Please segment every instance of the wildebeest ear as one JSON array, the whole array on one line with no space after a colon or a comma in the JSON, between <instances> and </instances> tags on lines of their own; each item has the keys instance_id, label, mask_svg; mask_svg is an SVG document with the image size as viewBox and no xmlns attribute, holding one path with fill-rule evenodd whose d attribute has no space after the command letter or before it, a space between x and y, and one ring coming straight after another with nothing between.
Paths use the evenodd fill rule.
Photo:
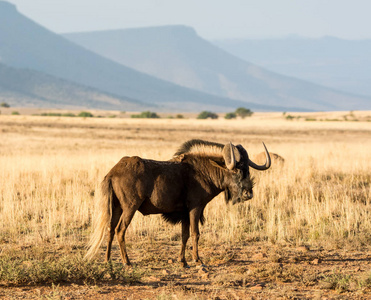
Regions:
<instances>
[{"instance_id":1,"label":"wildebeest ear","mask_svg":"<svg viewBox=\"0 0 371 300\"><path fill-rule=\"evenodd\" d=\"M240 161L241 160L241 156L238 150L233 144L229 143L230 144L226 144L223 149L223 157L225 161L226 166L230 166L231 165L233 156L234 156L235 162L236 163ZM233 155L232 156L231 151L233 151Z\"/></svg>"}]
</instances>

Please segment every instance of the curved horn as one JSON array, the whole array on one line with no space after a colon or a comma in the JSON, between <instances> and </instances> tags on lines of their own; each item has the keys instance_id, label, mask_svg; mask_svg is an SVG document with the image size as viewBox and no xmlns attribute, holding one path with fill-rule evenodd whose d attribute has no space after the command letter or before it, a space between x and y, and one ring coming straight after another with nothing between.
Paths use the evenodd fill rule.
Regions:
<instances>
[{"instance_id":1,"label":"curved horn","mask_svg":"<svg viewBox=\"0 0 371 300\"><path fill-rule=\"evenodd\" d=\"M249 163L248 161L249 166L257 170L267 170L271 165L271 159L268 151L263 141L263 145L265 149L266 158L266 162L265 165L258 165L249 159Z\"/></svg>"},{"instance_id":2,"label":"curved horn","mask_svg":"<svg viewBox=\"0 0 371 300\"><path fill-rule=\"evenodd\" d=\"M226 167L231 170L235 168L236 164L236 162L234 152L233 146L231 142L229 143L230 157L230 161L228 164L226 161Z\"/></svg>"}]
</instances>

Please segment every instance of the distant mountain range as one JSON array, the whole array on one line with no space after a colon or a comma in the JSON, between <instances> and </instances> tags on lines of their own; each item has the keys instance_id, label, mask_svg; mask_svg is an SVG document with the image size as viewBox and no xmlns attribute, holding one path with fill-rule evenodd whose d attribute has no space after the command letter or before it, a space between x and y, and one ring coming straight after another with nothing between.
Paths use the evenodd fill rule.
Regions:
<instances>
[{"instance_id":1,"label":"distant mountain range","mask_svg":"<svg viewBox=\"0 0 371 300\"><path fill-rule=\"evenodd\" d=\"M0 0L0 62L10 67L21 69L29 69L84 86L92 88L117 99L131 99L131 104L138 100L138 108L143 107L142 103L147 103L159 110L170 110L187 111L208 108L221 111L230 109L246 104L240 101L212 95L182 87L153 77L116 63L85 49L46 29L18 13L14 5ZM127 110L127 100L114 107L123 110ZM255 105L255 109L271 109L267 106ZM96 107L96 103L91 102L88 107ZM107 107L112 108L112 101ZM59 104L63 106L64 102Z\"/></svg>"},{"instance_id":2,"label":"distant mountain range","mask_svg":"<svg viewBox=\"0 0 371 300\"><path fill-rule=\"evenodd\" d=\"M320 84L337 89L360 95L371 96L371 40L345 40L333 37L313 38L289 37L288 38L272 39L239 39L221 40L213 41L214 44L236 56L276 72Z\"/></svg>"},{"instance_id":3,"label":"distant mountain range","mask_svg":"<svg viewBox=\"0 0 371 300\"><path fill-rule=\"evenodd\" d=\"M193 29L185 26L163 26L157 27L65 34L66 38L78 44L107 58L153 76L190 88L200 90L207 93L262 104L289 107L298 107L310 110L338 110L371 109L371 97L364 97L315 84L269 71L235 56L217 47L213 44L199 37Z\"/></svg>"},{"instance_id":4,"label":"distant mountain range","mask_svg":"<svg viewBox=\"0 0 371 300\"><path fill-rule=\"evenodd\" d=\"M69 108L73 109L91 107L103 109L116 109L120 106L124 106L128 110L142 110L151 108L156 109L150 104L111 95L97 90L93 88L87 87L40 72L28 69L21 69L10 67L0 63L0 101L5 102L13 106L32 107L55 108Z\"/></svg>"},{"instance_id":5,"label":"distant mountain range","mask_svg":"<svg viewBox=\"0 0 371 300\"><path fill-rule=\"evenodd\" d=\"M241 106L254 110L277 111L304 110L340 110L365 109L371 98L342 92L274 73L247 62L230 54L197 36L193 29L182 26L174 26L63 35L55 34L20 14L13 5L4 1L0 1L0 100L7 99L12 106L75 107L128 110L138 110L151 109L158 111L198 111L202 110L229 111Z\"/></svg>"}]
</instances>

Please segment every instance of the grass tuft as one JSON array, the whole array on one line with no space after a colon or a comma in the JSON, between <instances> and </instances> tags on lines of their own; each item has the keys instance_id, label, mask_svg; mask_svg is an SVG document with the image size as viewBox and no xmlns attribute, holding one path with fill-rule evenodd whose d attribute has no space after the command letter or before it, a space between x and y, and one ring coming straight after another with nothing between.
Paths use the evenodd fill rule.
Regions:
<instances>
[{"instance_id":1,"label":"grass tuft","mask_svg":"<svg viewBox=\"0 0 371 300\"><path fill-rule=\"evenodd\" d=\"M47 254L36 254L32 251L36 257L32 258L30 253L26 253L21 254L16 252L14 255L2 255L0 258L0 284L8 286L21 285L53 284L66 283L75 283L77 282L90 284L94 284L99 281L110 280L114 280L126 283L139 281L141 275L135 270L127 271L122 266L121 262L98 263L95 261L88 261L83 259L82 252L55 256L51 253Z\"/></svg>"}]
</instances>

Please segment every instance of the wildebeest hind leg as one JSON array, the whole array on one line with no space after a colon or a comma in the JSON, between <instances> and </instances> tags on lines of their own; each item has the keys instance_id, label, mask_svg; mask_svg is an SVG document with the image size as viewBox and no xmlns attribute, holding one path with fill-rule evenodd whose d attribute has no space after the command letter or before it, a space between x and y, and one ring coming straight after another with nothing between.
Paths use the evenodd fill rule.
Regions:
<instances>
[{"instance_id":1,"label":"wildebeest hind leg","mask_svg":"<svg viewBox=\"0 0 371 300\"><path fill-rule=\"evenodd\" d=\"M118 223L122 213L122 211L121 207L117 206L118 207L113 208L111 221L110 223L108 239L105 262L108 262L110 258L112 244L115 232L115 229Z\"/></svg>"},{"instance_id":2,"label":"wildebeest hind leg","mask_svg":"<svg viewBox=\"0 0 371 300\"><path fill-rule=\"evenodd\" d=\"M131 265L131 264L127 255L125 241L125 236L126 230L130 223L135 213L136 209L123 209L123 211L120 218L117 226L116 227L115 231L120 248L122 258L124 266L127 265Z\"/></svg>"},{"instance_id":3,"label":"wildebeest hind leg","mask_svg":"<svg viewBox=\"0 0 371 300\"><path fill-rule=\"evenodd\" d=\"M185 257L185 253L186 245L190 235L189 228L189 222L187 221L182 221L182 242L181 249L179 257L179 262L182 263L183 267L189 267L186 261Z\"/></svg>"}]
</instances>

